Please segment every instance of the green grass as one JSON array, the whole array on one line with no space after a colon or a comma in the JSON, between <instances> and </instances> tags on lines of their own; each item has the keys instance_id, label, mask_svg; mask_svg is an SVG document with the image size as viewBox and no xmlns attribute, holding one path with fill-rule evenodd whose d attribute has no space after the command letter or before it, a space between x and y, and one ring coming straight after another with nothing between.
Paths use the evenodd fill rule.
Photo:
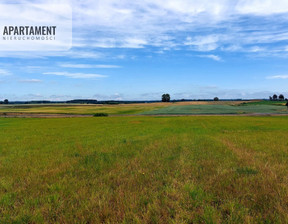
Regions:
<instances>
[{"instance_id":1,"label":"green grass","mask_svg":"<svg viewBox=\"0 0 288 224\"><path fill-rule=\"evenodd\" d=\"M148 115L173 114L258 114L256 113L263 114L288 114L288 110L286 106L280 105L273 105L246 103L248 104L232 105L193 105L175 106L171 106L158 109L144 112L142 114Z\"/></svg>"},{"instance_id":2,"label":"green grass","mask_svg":"<svg viewBox=\"0 0 288 224\"><path fill-rule=\"evenodd\" d=\"M0 118L0 223L288 223L288 183L287 179L288 165L287 137L288 133L288 117L97 117L89 118L55 118L51 119L27 118Z\"/></svg>"}]
</instances>

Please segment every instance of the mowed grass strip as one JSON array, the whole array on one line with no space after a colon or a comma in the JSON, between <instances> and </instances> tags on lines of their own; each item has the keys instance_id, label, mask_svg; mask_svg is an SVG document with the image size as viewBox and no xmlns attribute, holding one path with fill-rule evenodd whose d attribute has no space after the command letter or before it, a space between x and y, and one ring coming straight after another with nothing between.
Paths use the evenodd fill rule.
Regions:
<instances>
[{"instance_id":1,"label":"mowed grass strip","mask_svg":"<svg viewBox=\"0 0 288 224\"><path fill-rule=\"evenodd\" d=\"M0 118L0 223L213 223L288 223L288 181L287 177L288 167L288 141L288 117L100 117L96 118L16 119Z\"/></svg>"}]
</instances>

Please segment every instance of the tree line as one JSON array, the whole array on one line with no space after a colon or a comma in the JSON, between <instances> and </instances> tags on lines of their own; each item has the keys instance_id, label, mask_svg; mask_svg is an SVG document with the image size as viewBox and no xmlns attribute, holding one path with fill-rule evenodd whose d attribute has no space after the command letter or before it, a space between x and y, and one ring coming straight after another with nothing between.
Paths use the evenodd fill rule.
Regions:
<instances>
[{"instance_id":1,"label":"tree line","mask_svg":"<svg viewBox=\"0 0 288 224\"><path fill-rule=\"evenodd\" d=\"M5 101L0 101L0 104L9 104L9 103L8 99L3 100Z\"/></svg>"},{"instance_id":2,"label":"tree line","mask_svg":"<svg viewBox=\"0 0 288 224\"><path fill-rule=\"evenodd\" d=\"M171 98L170 99L170 94L166 93L167 94L163 94L162 97L162 102L170 102ZM214 97L213 101L214 100L215 101L219 101L219 98L218 97ZM182 100L184 100L183 98Z\"/></svg>"},{"instance_id":3,"label":"tree line","mask_svg":"<svg viewBox=\"0 0 288 224\"><path fill-rule=\"evenodd\" d=\"M272 95L274 96L269 96L269 100L272 101L277 101L278 100L283 101L288 99L286 98L285 98L283 94L280 94L279 96L276 94Z\"/></svg>"},{"instance_id":4,"label":"tree line","mask_svg":"<svg viewBox=\"0 0 288 224\"><path fill-rule=\"evenodd\" d=\"M96 100L70 100L72 101L67 101L64 103L91 103L93 104L100 103ZM283 94L280 94L279 96L276 94L272 95L274 96L269 96L269 100L274 101L278 101L276 100L283 101L285 100L288 101L287 98L285 98ZM162 102L170 102L171 99L170 94L166 93L162 95ZM3 100L5 101L0 101L0 104L9 104L9 103L8 99ZM219 99L218 97L214 97L213 101L219 101ZM41 103L43 103L42 100ZM108 102L107 100L106 104ZM101 102L102 104L102 101Z\"/></svg>"}]
</instances>

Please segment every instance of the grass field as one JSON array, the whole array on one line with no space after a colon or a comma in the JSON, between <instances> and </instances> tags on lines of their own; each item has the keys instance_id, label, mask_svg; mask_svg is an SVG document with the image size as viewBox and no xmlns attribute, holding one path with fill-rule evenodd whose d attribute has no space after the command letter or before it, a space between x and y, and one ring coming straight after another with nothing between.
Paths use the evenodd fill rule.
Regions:
<instances>
[{"instance_id":1,"label":"grass field","mask_svg":"<svg viewBox=\"0 0 288 224\"><path fill-rule=\"evenodd\" d=\"M90 104L31 104L25 105L27 104L13 105L14 104L6 105L0 105L0 114L7 113L23 113L46 114L89 114L91 115L95 113L107 113L111 115L126 115L137 114L149 111L171 106L172 105L176 106L191 105L206 105L208 104L213 105L217 105L238 104L241 102L206 102L202 101L202 102L195 101L193 102L188 102L166 103L149 103L129 104L111 105L103 104L105 105L98 104L94 105Z\"/></svg>"},{"instance_id":2,"label":"grass field","mask_svg":"<svg viewBox=\"0 0 288 224\"><path fill-rule=\"evenodd\" d=\"M288 117L129 117L33 119L29 118L0 118L0 223L288 223L288 217L288 139Z\"/></svg>"},{"instance_id":3,"label":"grass field","mask_svg":"<svg viewBox=\"0 0 288 224\"><path fill-rule=\"evenodd\" d=\"M149 103L110 105L104 105L96 104L98 105L84 104L52 104L12 105L0 105L0 116L7 113L54 114L63 114L86 115L92 115L96 113L106 113L110 115L166 115L178 115L219 114L288 114L288 109L285 105L285 102L273 101L251 101L247 102L239 101L220 101L216 102L212 101L189 101L191 102L161 103Z\"/></svg>"},{"instance_id":4,"label":"grass field","mask_svg":"<svg viewBox=\"0 0 288 224\"><path fill-rule=\"evenodd\" d=\"M280 105L253 104L242 104L238 105L195 105L175 106L171 106L142 112L142 114L149 115L157 115L164 114L162 115L175 114L188 114L243 114L288 114L288 110L286 106Z\"/></svg>"},{"instance_id":5,"label":"grass field","mask_svg":"<svg viewBox=\"0 0 288 224\"><path fill-rule=\"evenodd\" d=\"M51 104L49 105L33 104L31 105L0 105L0 113L28 113L41 114L45 113L52 114L85 114L104 113L108 113L113 115L115 114L120 115L141 113L145 111L154 110L163 107L167 106L167 104L138 104L106 105L102 105L80 104Z\"/></svg>"}]
</instances>

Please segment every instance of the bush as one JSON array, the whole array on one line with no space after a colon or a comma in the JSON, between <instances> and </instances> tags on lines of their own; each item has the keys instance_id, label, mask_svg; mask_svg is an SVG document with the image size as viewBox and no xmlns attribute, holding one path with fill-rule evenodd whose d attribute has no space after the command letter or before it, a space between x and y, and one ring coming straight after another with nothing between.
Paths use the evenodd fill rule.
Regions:
<instances>
[{"instance_id":1,"label":"bush","mask_svg":"<svg viewBox=\"0 0 288 224\"><path fill-rule=\"evenodd\" d=\"M92 116L97 117L106 117L109 115L106 113L96 113Z\"/></svg>"}]
</instances>

